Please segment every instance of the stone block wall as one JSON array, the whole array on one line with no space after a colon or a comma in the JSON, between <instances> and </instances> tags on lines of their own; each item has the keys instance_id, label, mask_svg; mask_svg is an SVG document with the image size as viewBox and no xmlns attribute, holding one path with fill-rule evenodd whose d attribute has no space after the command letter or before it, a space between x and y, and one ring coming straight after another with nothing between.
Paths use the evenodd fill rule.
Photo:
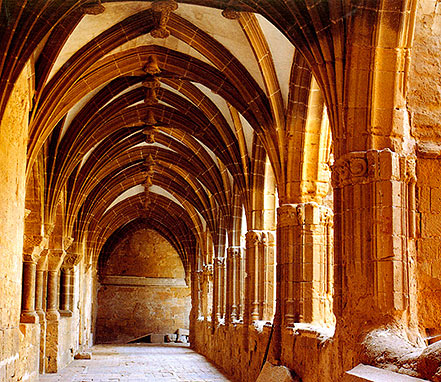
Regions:
<instances>
[{"instance_id":1,"label":"stone block wall","mask_svg":"<svg viewBox=\"0 0 441 382\"><path fill-rule=\"evenodd\" d=\"M0 180L2 195L0 199L0 304L0 381L17 381L20 368L19 362L20 335L19 322L20 318L22 263L22 252L23 244L25 187L26 149L30 98L29 79L31 75L30 67L27 66L16 83L14 90L10 98L3 118L0 122L0 160L3 164L0 168Z\"/></svg>"},{"instance_id":2,"label":"stone block wall","mask_svg":"<svg viewBox=\"0 0 441 382\"><path fill-rule=\"evenodd\" d=\"M441 300L436 297L441 295L441 183L438 176L433 175L441 173L441 162L437 159L424 159L420 158L418 162L418 210L420 218L420 231L419 238L417 242L418 254L417 262L418 278L418 308L420 325L424 331L425 328L427 336L441 334L440 328L441 324L439 313L441 309Z\"/></svg>"},{"instance_id":3,"label":"stone block wall","mask_svg":"<svg viewBox=\"0 0 441 382\"><path fill-rule=\"evenodd\" d=\"M20 342L18 366L16 372L16 377L18 381L38 381L39 367L39 355L40 333L40 329L38 324L20 324L19 344Z\"/></svg>"},{"instance_id":4,"label":"stone block wall","mask_svg":"<svg viewBox=\"0 0 441 382\"><path fill-rule=\"evenodd\" d=\"M122 239L114 248L100 274L101 285L98 292L98 307L96 329L96 342L126 342L151 333L174 333L178 328L189 328L189 316L191 307L190 294L190 288L185 282L185 272L179 256L172 246L155 231L142 229Z\"/></svg>"},{"instance_id":5,"label":"stone block wall","mask_svg":"<svg viewBox=\"0 0 441 382\"><path fill-rule=\"evenodd\" d=\"M189 305L190 289L189 287L141 286L103 285L100 290L98 297L99 309L97 323L97 343L110 342L126 342L150 333L173 333L179 328L188 328L188 319L191 306Z\"/></svg>"},{"instance_id":6,"label":"stone block wall","mask_svg":"<svg viewBox=\"0 0 441 382\"><path fill-rule=\"evenodd\" d=\"M217 326L214 331L210 321L198 320L193 324L194 338L193 348L224 369L231 379L238 382L255 382L261 370L272 329L269 325L259 328L253 324L247 328L242 324L231 325L227 326L223 325ZM281 334L281 344L275 345L281 348L281 363L297 373L301 380L313 382L337 381L341 372L337 358L337 347L331 337L332 333L317 330L307 325L296 324L296 328L285 328ZM267 360L271 360L271 349L277 340L273 332Z\"/></svg>"}]
</instances>

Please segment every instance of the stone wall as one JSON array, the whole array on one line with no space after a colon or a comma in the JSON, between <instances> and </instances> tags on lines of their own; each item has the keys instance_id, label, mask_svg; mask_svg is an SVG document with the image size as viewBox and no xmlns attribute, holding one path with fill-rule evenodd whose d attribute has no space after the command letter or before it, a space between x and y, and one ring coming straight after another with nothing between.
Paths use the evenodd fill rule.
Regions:
<instances>
[{"instance_id":1,"label":"stone wall","mask_svg":"<svg viewBox=\"0 0 441 382\"><path fill-rule=\"evenodd\" d=\"M16 381L38 381L39 367L39 355L40 333L39 325L35 324L20 324L20 331L19 338L20 344L18 366L16 372Z\"/></svg>"},{"instance_id":2,"label":"stone wall","mask_svg":"<svg viewBox=\"0 0 441 382\"><path fill-rule=\"evenodd\" d=\"M441 310L441 300L437 297L441 295L441 184L438 177L433 174L441 174L441 161L438 159L420 158L418 162L418 210L420 217L420 236L417 243L418 251L418 260L417 264L418 274L418 286L419 296L418 300L419 322L422 329L426 329L428 336L440 334L441 321L439 313Z\"/></svg>"},{"instance_id":3,"label":"stone wall","mask_svg":"<svg viewBox=\"0 0 441 382\"><path fill-rule=\"evenodd\" d=\"M190 289L185 283L185 272L181 261L177 253L170 244L155 231L142 229L130 235L122 240L116 245L100 275L101 286L98 292L98 308L96 330L96 342L125 342L145 335L149 333L173 333L179 328L189 328L190 298Z\"/></svg>"},{"instance_id":4,"label":"stone wall","mask_svg":"<svg viewBox=\"0 0 441 382\"><path fill-rule=\"evenodd\" d=\"M31 75L30 66L27 66L18 80L8 103L5 114L0 124L0 180L2 195L0 199L0 304L0 381L16 381L19 375L25 374L20 371L19 357L20 339L19 321L20 317L22 262L24 206L25 198L25 178L27 133L30 99L29 79Z\"/></svg>"},{"instance_id":5,"label":"stone wall","mask_svg":"<svg viewBox=\"0 0 441 382\"><path fill-rule=\"evenodd\" d=\"M441 323L439 314L441 303L439 297L441 290L441 184L439 176L441 169L441 136L440 132L441 110L441 89L439 85L439 79L441 75L441 57L439 53L441 48L441 7L439 3L427 0L418 1L417 18L409 79L408 106L412 128L412 136L416 139L418 160L417 161L417 201L418 223L417 257L418 313L418 319L420 327L429 336L441 334L439 328Z\"/></svg>"},{"instance_id":6,"label":"stone wall","mask_svg":"<svg viewBox=\"0 0 441 382\"><path fill-rule=\"evenodd\" d=\"M230 326L220 325L213 330L210 321L197 320L192 328L194 333L194 342L192 346L195 350L203 354L226 371L233 380L239 382L253 382L257 379L264 361L265 354L271 334L271 326L267 325L259 328L253 324L247 329L243 324L229 325ZM296 329L285 329L282 333L281 348L281 360L282 364L297 372L302 381L314 382L337 381L341 372L338 366L335 344L327 332L318 331L308 325L296 324ZM271 346L277 341L273 332ZM271 360L271 350L269 350L268 360Z\"/></svg>"}]
</instances>

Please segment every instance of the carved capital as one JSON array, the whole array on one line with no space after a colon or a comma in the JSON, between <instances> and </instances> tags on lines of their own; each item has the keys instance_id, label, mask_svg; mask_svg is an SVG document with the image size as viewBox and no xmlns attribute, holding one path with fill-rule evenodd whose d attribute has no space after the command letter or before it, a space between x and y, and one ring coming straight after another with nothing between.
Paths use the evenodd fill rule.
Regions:
<instances>
[{"instance_id":1,"label":"carved capital","mask_svg":"<svg viewBox=\"0 0 441 382\"><path fill-rule=\"evenodd\" d=\"M265 231L263 232L262 233L262 243L265 245L270 246L274 246L275 242L275 233L271 231Z\"/></svg>"},{"instance_id":2,"label":"carved capital","mask_svg":"<svg viewBox=\"0 0 441 382\"><path fill-rule=\"evenodd\" d=\"M215 264L217 267L221 267L225 266L225 257L217 257L213 260L215 260Z\"/></svg>"},{"instance_id":3,"label":"carved capital","mask_svg":"<svg viewBox=\"0 0 441 382\"><path fill-rule=\"evenodd\" d=\"M417 178L416 175L416 158L414 157L402 157L400 161L401 177L403 179L410 183L415 183Z\"/></svg>"},{"instance_id":4,"label":"carved capital","mask_svg":"<svg viewBox=\"0 0 441 382\"><path fill-rule=\"evenodd\" d=\"M409 181L416 179L415 166L415 158L412 156L405 156L392 151L388 149L382 150L371 150L360 152L353 152L344 155L336 161L332 168L332 183L334 188L341 188L349 185L360 184L365 184L374 181L388 180Z\"/></svg>"},{"instance_id":5,"label":"carved capital","mask_svg":"<svg viewBox=\"0 0 441 382\"><path fill-rule=\"evenodd\" d=\"M58 271L60 268L63 262L66 255L66 251L62 249L51 249L49 250L48 261L48 270L51 271Z\"/></svg>"},{"instance_id":6,"label":"carved capital","mask_svg":"<svg viewBox=\"0 0 441 382\"><path fill-rule=\"evenodd\" d=\"M43 251L45 244L45 238L40 235L24 235L23 254L23 262L31 262L36 263L40 257L42 251Z\"/></svg>"},{"instance_id":7,"label":"carved capital","mask_svg":"<svg viewBox=\"0 0 441 382\"><path fill-rule=\"evenodd\" d=\"M45 237L49 238L52 234L53 233L55 228L55 224L53 223L47 223L49 224L45 224Z\"/></svg>"},{"instance_id":8,"label":"carved capital","mask_svg":"<svg viewBox=\"0 0 441 382\"><path fill-rule=\"evenodd\" d=\"M322 224L333 225L333 214L334 216L332 209L329 208L324 206L321 206L320 209L320 220Z\"/></svg>"},{"instance_id":9,"label":"carved capital","mask_svg":"<svg viewBox=\"0 0 441 382\"><path fill-rule=\"evenodd\" d=\"M254 247L260 241L261 237L261 232L259 231L251 230L247 232L245 236L246 241L246 245L249 249L249 247Z\"/></svg>"},{"instance_id":10,"label":"carved capital","mask_svg":"<svg viewBox=\"0 0 441 382\"><path fill-rule=\"evenodd\" d=\"M233 247L228 247L227 252L228 257L235 258L240 258L242 250L242 248L238 246L231 246Z\"/></svg>"},{"instance_id":11,"label":"carved capital","mask_svg":"<svg viewBox=\"0 0 441 382\"><path fill-rule=\"evenodd\" d=\"M368 175L368 163L366 155L366 152L355 152L349 153L335 161L334 165L332 167L332 184L334 188L340 188L346 185L351 184L355 182L360 182L364 180Z\"/></svg>"},{"instance_id":12,"label":"carved capital","mask_svg":"<svg viewBox=\"0 0 441 382\"><path fill-rule=\"evenodd\" d=\"M69 236L63 238L63 246L65 251L66 251L70 248L74 241L74 238Z\"/></svg>"},{"instance_id":13,"label":"carved capital","mask_svg":"<svg viewBox=\"0 0 441 382\"><path fill-rule=\"evenodd\" d=\"M78 265L81 260L81 254L77 253L68 253L65 257L62 266L63 269L70 269L77 265Z\"/></svg>"},{"instance_id":14,"label":"carved capital","mask_svg":"<svg viewBox=\"0 0 441 382\"><path fill-rule=\"evenodd\" d=\"M300 225L303 225L305 220L304 215L304 210L300 204L287 204L280 206L277 210L278 226L280 227Z\"/></svg>"}]
</instances>

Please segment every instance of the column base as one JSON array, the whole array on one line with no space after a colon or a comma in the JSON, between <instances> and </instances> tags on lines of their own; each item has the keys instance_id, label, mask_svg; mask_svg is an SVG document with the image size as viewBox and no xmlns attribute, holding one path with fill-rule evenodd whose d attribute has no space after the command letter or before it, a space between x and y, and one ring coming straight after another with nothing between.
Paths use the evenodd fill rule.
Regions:
<instances>
[{"instance_id":1,"label":"column base","mask_svg":"<svg viewBox=\"0 0 441 382\"><path fill-rule=\"evenodd\" d=\"M39 322L39 318L38 314L34 311L27 311L29 312L23 311L20 316L20 323L27 323L38 324Z\"/></svg>"},{"instance_id":2,"label":"column base","mask_svg":"<svg viewBox=\"0 0 441 382\"><path fill-rule=\"evenodd\" d=\"M59 321L60 317L60 314L58 310L48 310L46 313L46 320L49 321Z\"/></svg>"},{"instance_id":3,"label":"column base","mask_svg":"<svg viewBox=\"0 0 441 382\"><path fill-rule=\"evenodd\" d=\"M73 315L72 311L68 310L59 310L59 313L61 317L72 317L72 313Z\"/></svg>"}]
</instances>

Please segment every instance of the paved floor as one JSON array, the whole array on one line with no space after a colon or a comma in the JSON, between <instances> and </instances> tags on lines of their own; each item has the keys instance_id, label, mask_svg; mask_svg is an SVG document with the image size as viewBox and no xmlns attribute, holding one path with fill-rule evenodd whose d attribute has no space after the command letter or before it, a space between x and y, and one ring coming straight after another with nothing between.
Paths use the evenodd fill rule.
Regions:
<instances>
[{"instance_id":1,"label":"paved floor","mask_svg":"<svg viewBox=\"0 0 441 382\"><path fill-rule=\"evenodd\" d=\"M173 346L166 345L136 344L134 345L95 345L92 350L92 360L75 360L57 374L46 374L40 376L40 382L139 382L176 382L229 382L230 380L226 377L204 357L193 351L186 346Z\"/></svg>"}]
</instances>

